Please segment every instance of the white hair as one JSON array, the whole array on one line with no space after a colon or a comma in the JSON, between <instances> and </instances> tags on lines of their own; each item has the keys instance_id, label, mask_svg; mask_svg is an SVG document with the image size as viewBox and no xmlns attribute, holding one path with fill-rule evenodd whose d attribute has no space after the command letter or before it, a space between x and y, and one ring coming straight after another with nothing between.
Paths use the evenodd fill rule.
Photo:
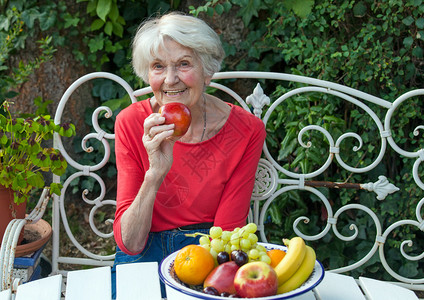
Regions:
<instances>
[{"instance_id":1,"label":"white hair","mask_svg":"<svg viewBox=\"0 0 424 300\"><path fill-rule=\"evenodd\" d=\"M148 84L148 78L149 64L157 57L159 49L163 46L165 38L169 38L183 46L192 49L195 54L199 57L202 63L205 76L211 76L220 70L222 61L224 57L224 51L219 37L213 29L206 24L203 20L190 16L179 13L172 12L159 18L151 19L141 24L133 40L132 47L132 63L135 73Z\"/></svg>"}]
</instances>

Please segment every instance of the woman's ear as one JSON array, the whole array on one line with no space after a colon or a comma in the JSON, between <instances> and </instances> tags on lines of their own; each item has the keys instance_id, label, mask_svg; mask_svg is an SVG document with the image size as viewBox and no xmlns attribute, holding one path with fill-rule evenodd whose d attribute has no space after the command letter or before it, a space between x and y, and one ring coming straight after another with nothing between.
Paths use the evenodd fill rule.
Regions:
<instances>
[{"instance_id":1,"label":"woman's ear","mask_svg":"<svg viewBox=\"0 0 424 300\"><path fill-rule=\"evenodd\" d=\"M208 87L211 82L212 77L210 76L206 76L205 79L204 83L205 85L205 89L207 85Z\"/></svg>"}]
</instances>

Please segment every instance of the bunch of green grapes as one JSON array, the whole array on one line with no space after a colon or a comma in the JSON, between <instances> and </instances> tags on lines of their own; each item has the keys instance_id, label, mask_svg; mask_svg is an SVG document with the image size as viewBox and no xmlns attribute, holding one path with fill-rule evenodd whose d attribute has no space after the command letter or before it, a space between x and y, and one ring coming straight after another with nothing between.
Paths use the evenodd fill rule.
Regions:
<instances>
[{"instance_id":1,"label":"bunch of green grapes","mask_svg":"<svg viewBox=\"0 0 424 300\"><path fill-rule=\"evenodd\" d=\"M247 254L250 261L263 261L270 264L271 260L267 254L264 246L258 244L258 238L256 234L257 226L255 223L249 223L241 228L237 227L232 231L223 231L221 227L215 226L211 228L208 235L202 235L199 241L200 245L211 253L215 260L220 252L227 252L231 257L231 253L236 250L241 250Z\"/></svg>"}]
</instances>

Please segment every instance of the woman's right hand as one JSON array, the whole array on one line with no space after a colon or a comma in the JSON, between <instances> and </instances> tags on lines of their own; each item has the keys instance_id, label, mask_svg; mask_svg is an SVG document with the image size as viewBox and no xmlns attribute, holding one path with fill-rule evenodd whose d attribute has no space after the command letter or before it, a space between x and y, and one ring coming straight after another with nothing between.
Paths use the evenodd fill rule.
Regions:
<instances>
[{"instance_id":1,"label":"woman's right hand","mask_svg":"<svg viewBox=\"0 0 424 300\"><path fill-rule=\"evenodd\" d=\"M178 138L173 136L175 124L164 124L166 119L157 113L153 113L145 119L144 126L143 143L148 155L150 167L148 171L153 172L159 176L165 176L172 166L173 158L173 147Z\"/></svg>"}]
</instances>

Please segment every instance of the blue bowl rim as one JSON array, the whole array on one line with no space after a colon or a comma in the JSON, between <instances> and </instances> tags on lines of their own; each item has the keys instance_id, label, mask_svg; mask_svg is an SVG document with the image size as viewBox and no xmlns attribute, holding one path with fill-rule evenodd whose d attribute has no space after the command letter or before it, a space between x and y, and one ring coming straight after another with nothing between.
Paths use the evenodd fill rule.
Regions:
<instances>
[{"instance_id":1,"label":"blue bowl rim","mask_svg":"<svg viewBox=\"0 0 424 300\"><path fill-rule=\"evenodd\" d=\"M162 282L168 286L182 293L195 298L207 300L222 299L226 299L225 297L202 294L201 292L190 289L189 291L174 285L173 283L169 281L163 273L162 275L162 267L171 255L175 255L177 251L164 258L161 262L159 268L159 275ZM318 263L321 273L318 279L311 285L308 288L295 292L296 290L285 294L281 294L267 297L255 298L250 299L271 300L280 300L293 298L305 293L311 290L317 286L323 280L325 273L323 265L320 261L316 260L316 264ZM270 249L277 248L285 250L287 249L287 247L280 245L268 243L263 243L259 242L258 244L260 244Z\"/></svg>"}]
</instances>

